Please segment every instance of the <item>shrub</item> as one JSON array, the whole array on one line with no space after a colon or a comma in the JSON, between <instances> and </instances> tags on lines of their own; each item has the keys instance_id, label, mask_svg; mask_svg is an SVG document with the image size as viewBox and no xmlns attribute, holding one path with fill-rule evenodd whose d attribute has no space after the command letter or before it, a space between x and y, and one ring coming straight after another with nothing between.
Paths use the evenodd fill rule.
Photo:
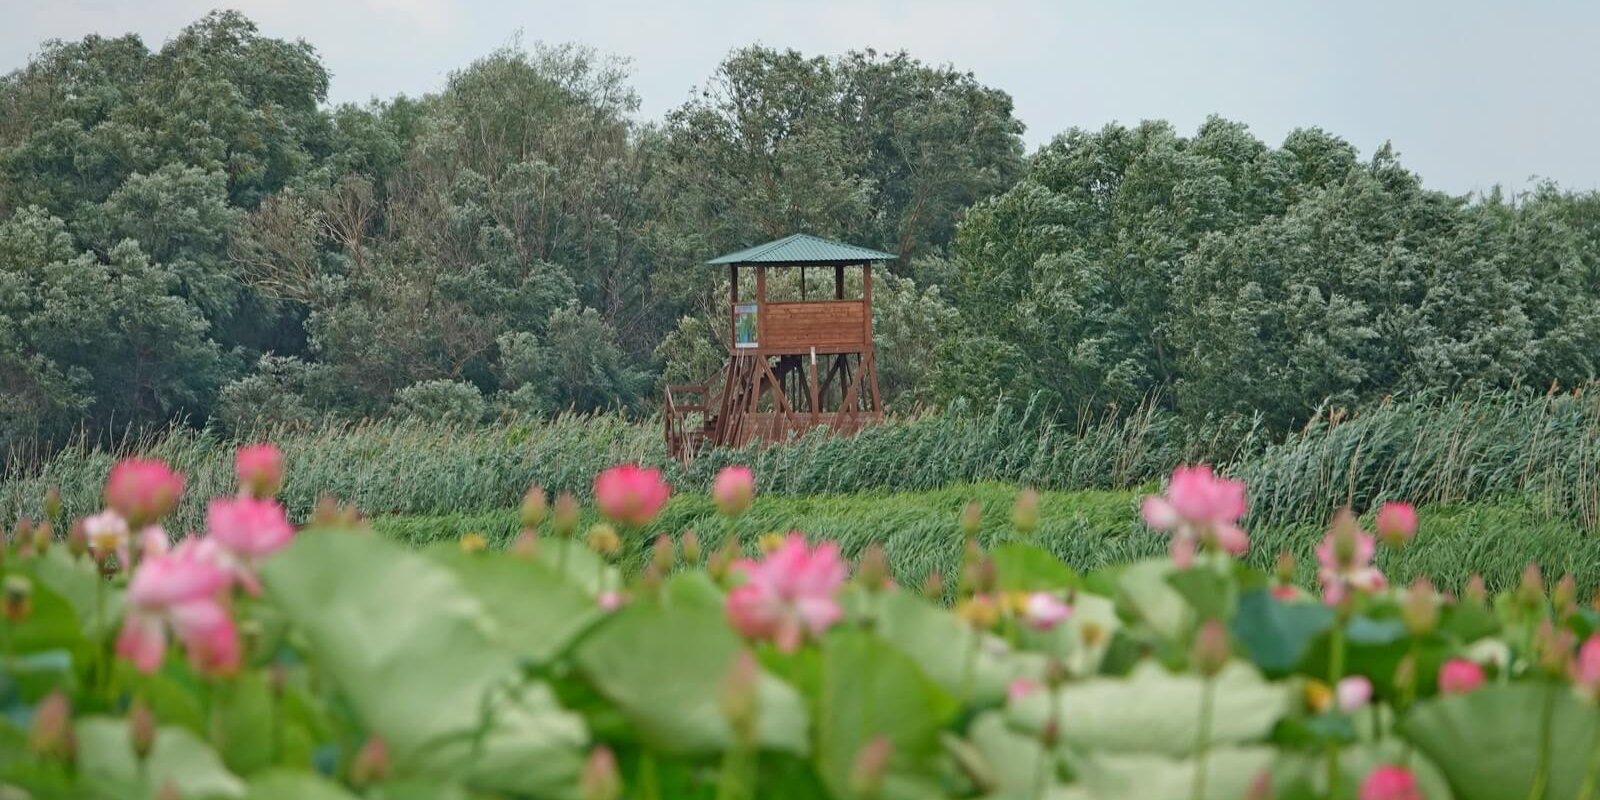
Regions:
<instances>
[{"instance_id":1,"label":"shrub","mask_svg":"<svg viewBox=\"0 0 1600 800\"><path fill-rule=\"evenodd\" d=\"M483 419L487 407L481 392L476 386L466 382L443 380L431 380L414 383L396 393L394 412L399 415L427 422L435 422L450 425L475 424Z\"/></svg>"}]
</instances>

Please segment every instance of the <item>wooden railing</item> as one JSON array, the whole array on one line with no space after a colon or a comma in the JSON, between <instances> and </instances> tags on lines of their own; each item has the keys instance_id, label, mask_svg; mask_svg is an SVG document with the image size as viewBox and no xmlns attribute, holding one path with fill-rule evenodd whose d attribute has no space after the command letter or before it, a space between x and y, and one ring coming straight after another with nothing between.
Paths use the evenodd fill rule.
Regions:
<instances>
[{"instance_id":1,"label":"wooden railing","mask_svg":"<svg viewBox=\"0 0 1600 800\"><path fill-rule=\"evenodd\" d=\"M708 412L707 384L666 385L663 420L669 453L680 460L688 460L699 448L705 436L709 421ZM699 414L699 421L696 425L690 418L691 414Z\"/></svg>"}]
</instances>

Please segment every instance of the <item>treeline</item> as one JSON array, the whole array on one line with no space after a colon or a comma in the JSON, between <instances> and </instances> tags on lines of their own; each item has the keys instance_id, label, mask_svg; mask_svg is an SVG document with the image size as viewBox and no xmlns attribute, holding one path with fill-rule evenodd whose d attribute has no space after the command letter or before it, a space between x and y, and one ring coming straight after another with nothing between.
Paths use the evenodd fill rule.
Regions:
<instances>
[{"instance_id":1,"label":"treeline","mask_svg":"<svg viewBox=\"0 0 1600 800\"><path fill-rule=\"evenodd\" d=\"M1575 383L1596 375L1598 198L1545 186L1525 195L1467 200L1428 190L1385 149L1366 161L1347 143L1319 130L1296 131L1277 149L1220 119L1186 139L1162 123L1069 132L1027 158L1009 95L955 69L868 51L821 59L756 47L733 52L693 96L658 122L640 122L624 64L580 47L506 47L453 74L437 94L330 107L327 73L310 45L263 37L245 16L219 11L152 51L135 36L46 43L26 66L0 80L0 451L163 426L175 419L239 434L258 427L394 415L461 422L601 409L649 412L660 380L699 380L721 363L725 292L705 258L801 230L897 253L874 297L882 379L893 409L1038 396L1063 416L1096 419L1154 398L1196 419L1245 409L1277 427L1303 423L1326 401L1353 405L1391 393Z\"/></svg>"}]
</instances>

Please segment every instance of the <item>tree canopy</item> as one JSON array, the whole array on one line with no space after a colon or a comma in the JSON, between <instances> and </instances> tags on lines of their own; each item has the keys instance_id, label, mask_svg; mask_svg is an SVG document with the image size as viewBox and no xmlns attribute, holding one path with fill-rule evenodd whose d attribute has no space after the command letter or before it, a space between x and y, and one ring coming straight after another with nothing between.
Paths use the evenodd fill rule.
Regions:
<instances>
[{"instance_id":1,"label":"tree canopy","mask_svg":"<svg viewBox=\"0 0 1600 800\"><path fill-rule=\"evenodd\" d=\"M1300 129L1273 146L1235 122L1212 118L1190 137L1161 122L1069 131L1027 157L1009 95L956 68L868 50L828 58L754 46L731 53L697 91L658 122L641 121L626 63L577 45L508 45L454 72L437 92L355 105L327 103L329 76L311 45L266 37L238 12L212 12L154 51L135 36L46 43L27 65L0 79L0 448L184 422L243 434L256 425L393 414L459 421L611 408L650 413L661 380L696 381L722 359L726 288L704 258L801 230L896 253L874 299L883 383L892 408L1044 396L1064 415L1116 413L1153 395L1185 414L1259 413L1278 426L1300 424L1325 403L1356 404L1402 392L1579 383L1594 378L1600 334L1600 196L1544 186L1467 199L1429 190L1387 147L1367 157L1325 130Z\"/></svg>"}]
</instances>

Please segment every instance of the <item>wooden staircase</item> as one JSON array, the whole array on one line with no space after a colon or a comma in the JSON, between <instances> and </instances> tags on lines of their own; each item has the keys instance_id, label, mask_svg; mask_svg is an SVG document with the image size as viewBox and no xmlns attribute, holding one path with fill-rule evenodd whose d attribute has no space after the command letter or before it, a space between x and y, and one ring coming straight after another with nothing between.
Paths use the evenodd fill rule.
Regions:
<instances>
[{"instance_id":1,"label":"wooden staircase","mask_svg":"<svg viewBox=\"0 0 1600 800\"><path fill-rule=\"evenodd\" d=\"M707 443L738 446L744 442L744 420L752 399L750 388L754 383L752 374L757 368L757 356L740 355L730 358L726 374L720 387L712 387L712 377L699 384L666 385L663 419L669 454L687 464ZM718 395L714 409L711 400L714 394Z\"/></svg>"}]
</instances>

